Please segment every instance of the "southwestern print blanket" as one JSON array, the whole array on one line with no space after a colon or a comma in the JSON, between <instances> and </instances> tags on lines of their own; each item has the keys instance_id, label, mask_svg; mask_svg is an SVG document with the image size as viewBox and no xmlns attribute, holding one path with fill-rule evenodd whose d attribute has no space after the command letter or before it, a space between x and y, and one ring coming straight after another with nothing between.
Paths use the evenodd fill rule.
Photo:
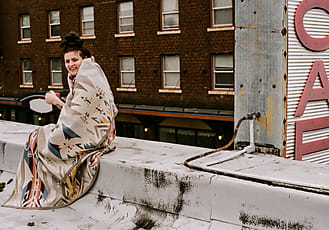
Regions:
<instances>
[{"instance_id":1,"label":"southwestern print blanket","mask_svg":"<svg viewBox=\"0 0 329 230\"><path fill-rule=\"evenodd\" d=\"M99 168L100 156L110 150L110 143L114 138L115 129L114 121L117 111L109 84L105 75L101 68L92 58L83 59L78 74L73 82L68 76L70 92L62 109L57 123L44 126L37 129L30 134L22 155L17 171L15 188L9 199L3 206L18 208L25 208L46 209L62 207L68 205L86 193L93 184L97 176Z\"/></svg>"}]
</instances>

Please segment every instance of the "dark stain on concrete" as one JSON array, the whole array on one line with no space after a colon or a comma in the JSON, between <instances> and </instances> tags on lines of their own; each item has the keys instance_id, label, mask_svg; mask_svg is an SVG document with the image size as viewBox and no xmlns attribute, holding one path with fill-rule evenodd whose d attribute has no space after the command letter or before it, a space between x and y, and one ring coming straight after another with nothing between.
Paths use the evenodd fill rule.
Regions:
<instances>
[{"instance_id":1,"label":"dark stain on concrete","mask_svg":"<svg viewBox=\"0 0 329 230\"><path fill-rule=\"evenodd\" d=\"M1 147L1 152L3 155L4 157L5 153L5 150L6 146L5 148L6 144L7 143L1 143L0 141Z\"/></svg>"},{"instance_id":2,"label":"dark stain on concrete","mask_svg":"<svg viewBox=\"0 0 329 230\"><path fill-rule=\"evenodd\" d=\"M106 197L103 193L102 191L98 190L97 203L102 202Z\"/></svg>"},{"instance_id":3,"label":"dark stain on concrete","mask_svg":"<svg viewBox=\"0 0 329 230\"><path fill-rule=\"evenodd\" d=\"M154 208L152 203L144 199L140 200L140 201L142 204L143 205L146 207L150 208Z\"/></svg>"},{"instance_id":4,"label":"dark stain on concrete","mask_svg":"<svg viewBox=\"0 0 329 230\"><path fill-rule=\"evenodd\" d=\"M314 225L306 223L308 224L291 221L282 220L277 218L266 217L254 215L250 215L244 212L240 212L239 220L241 221L243 225L252 226L260 226L268 228L282 229L297 230L312 230Z\"/></svg>"},{"instance_id":5,"label":"dark stain on concrete","mask_svg":"<svg viewBox=\"0 0 329 230\"><path fill-rule=\"evenodd\" d=\"M27 226L32 227L36 226L35 225L35 223L33 222L28 222Z\"/></svg>"},{"instance_id":6,"label":"dark stain on concrete","mask_svg":"<svg viewBox=\"0 0 329 230\"><path fill-rule=\"evenodd\" d=\"M182 210L185 203L184 198L184 194L190 190L191 188L191 182L186 178L182 180L178 180L179 192L177 199L176 204L174 208L175 213L180 213Z\"/></svg>"},{"instance_id":7,"label":"dark stain on concrete","mask_svg":"<svg viewBox=\"0 0 329 230\"><path fill-rule=\"evenodd\" d=\"M155 221L145 215L143 215L136 221L135 225L136 225L134 229L133 227L133 230L137 230L141 228L142 229L147 229L145 230L152 229L154 227L155 223Z\"/></svg>"},{"instance_id":8,"label":"dark stain on concrete","mask_svg":"<svg viewBox=\"0 0 329 230\"><path fill-rule=\"evenodd\" d=\"M163 205L161 202L156 205L156 207L162 210L171 210L175 213L179 214L182 211L183 207L186 203L184 199L184 195L191 189L192 185L192 184L189 177L178 178L177 174L175 180L173 174L167 174L166 176L166 173L162 171L149 169L145 168L144 170L144 174L145 186L152 185L158 189L162 189L172 184L175 184L178 190L176 201L175 203L170 205L170 207L166 205ZM147 201L143 200L141 200L142 204L148 207L153 207L155 206L151 203Z\"/></svg>"},{"instance_id":9,"label":"dark stain on concrete","mask_svg":"<svg viewBox=\"0 0 329 230\"><path fill-rule=\"evenodd\" d=\"M5 182L0 182L0 191L1 193L4 189L6 184Z\"/></svg>"},{"instance_id":10,"label":"dark stain on concrete","mask_svg":"<svg viewBox=\"0 0 329 230\"><path fill-rule=\"evenodd\" d=\"M152 184L157 188L163 188L167 186L172 183L170 181L166 179L166 176L164 172L162 171L157 170L153 170L146 168L144 170L144 175L145 183L148 184Z\"/></svg>"}]
</instances>

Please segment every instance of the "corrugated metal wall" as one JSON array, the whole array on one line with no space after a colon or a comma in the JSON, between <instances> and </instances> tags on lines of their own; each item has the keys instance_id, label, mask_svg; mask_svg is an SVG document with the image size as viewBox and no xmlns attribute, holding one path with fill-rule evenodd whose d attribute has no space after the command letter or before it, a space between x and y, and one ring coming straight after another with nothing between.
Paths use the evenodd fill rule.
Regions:
<instances>
[{"instance_id":1,"label":"corrugated metal wall","mask_svg":"<svg viewBox=\"0 0 329 230\"><path fill-rule=\"evenodd\" d=\"M288 82L287 105L287 142L286 157L294 159L295 145L295 122L299 120L308 120L306 119L329 116L328 104L325 100L308 102L304 114L298 118L294 116L308 76L310 72L312 65L315 60L323 60L328 77L329 75L329 50L320 52L316 52L306 49L300 42L296 35L294 25L294 18L297 7L303 0L289 0L288 3ZM304 26L309 35L315 38L322 38L329 35L329 15L325 10L313 8L307 12L304 17ZM305 132L303 135L303 143L324 139L329 137L329 129L322 129L320 130ZM305 155L304 155L302 159L308 161L329 164L329 149ZM318 77L313 88L322 87Z\"/></svg>"}]
</instances>

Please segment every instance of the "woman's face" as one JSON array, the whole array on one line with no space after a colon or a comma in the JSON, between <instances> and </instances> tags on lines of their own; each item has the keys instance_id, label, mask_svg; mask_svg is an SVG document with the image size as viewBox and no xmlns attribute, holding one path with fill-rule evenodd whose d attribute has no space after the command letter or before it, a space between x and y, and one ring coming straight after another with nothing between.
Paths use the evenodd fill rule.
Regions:
<instances>
[{"instance_id":1,"label":"woman's face","mask_svg":"<svg viewBox=\"0 0 329 230\"><path fill-rule=\"evenodd\" d=\"M72 76L76 76L80 67L82 60L83 60L81 56L80 55L80 51L76 50L77 51L70 51L64 54L64 58L65 66L67 70Z\"/></svg>"}]
</instances>

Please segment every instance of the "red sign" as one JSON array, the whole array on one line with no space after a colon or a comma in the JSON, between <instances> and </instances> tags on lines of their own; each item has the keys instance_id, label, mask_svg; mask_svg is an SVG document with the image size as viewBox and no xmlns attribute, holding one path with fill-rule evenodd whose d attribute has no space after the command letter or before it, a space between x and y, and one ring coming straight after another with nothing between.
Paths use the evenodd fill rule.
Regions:
<instances>
[{"instance_id":1,"label":"red sign","mask_svg":"<svg viewBox=\"0 0 329 230\"><path fill-rule=\"evenodd\" d=\"M327 100L328 104L329 102L329 83L328 76L327 76L324 64L322 60L318 61L314 61L313 65L305 85L301 98L295 113L295 117L302 116L304 113L305 108L308 102L311 101ZM322 87L323 88L313 88L313 86L315 82L317 76L319 76Z\"/></svg>"},{"instance_id":2,"label":"red sign","mask_svg":"<svg viewBox=\"0 0 329 230\"><path fill-rule=\"evenodd\" d=\"M326 100L329 104L329 82L325 67L322 60L316 60L313 64L307 80L294 116L298 117L303 115L307 104L310 101ZM313 38L307 33L304 27L303 18L307 11L314 8L318 8L326 10L329 14L329 0L303 0L296 10L295 21L295 28L297 36L301 43L307 48L313 51L323 51L329 49L329 35L324 38ZM306 131L318 130L326 128L329 128L329 116L326 117L310 119L296 122L295 151L295 160L302 160L302 156L306 154L323 150L329 149L329 138L319 140L306 143L303 143L303 133ZM322 88L313 88L313 86L317 77L319 76Z\"/></svg>"},{"instance_id":3,"label":"red sign","mask_svg":"<svg viewBox=\"0 0 329 230\"><path fill-rule=\"evenodd\" d=\"M314 38L309 35L306 31L304 27L304 23L303 20L304 16L308 10L315 8L325 9L328 13L329 11L329 1L327 0L305 0L301 2L296 11L295 18L295 28L297 36L303 45L307 48L313 51L323 51L329 48L329 35L324 38Z\"/></svg>"}]
</instances>

